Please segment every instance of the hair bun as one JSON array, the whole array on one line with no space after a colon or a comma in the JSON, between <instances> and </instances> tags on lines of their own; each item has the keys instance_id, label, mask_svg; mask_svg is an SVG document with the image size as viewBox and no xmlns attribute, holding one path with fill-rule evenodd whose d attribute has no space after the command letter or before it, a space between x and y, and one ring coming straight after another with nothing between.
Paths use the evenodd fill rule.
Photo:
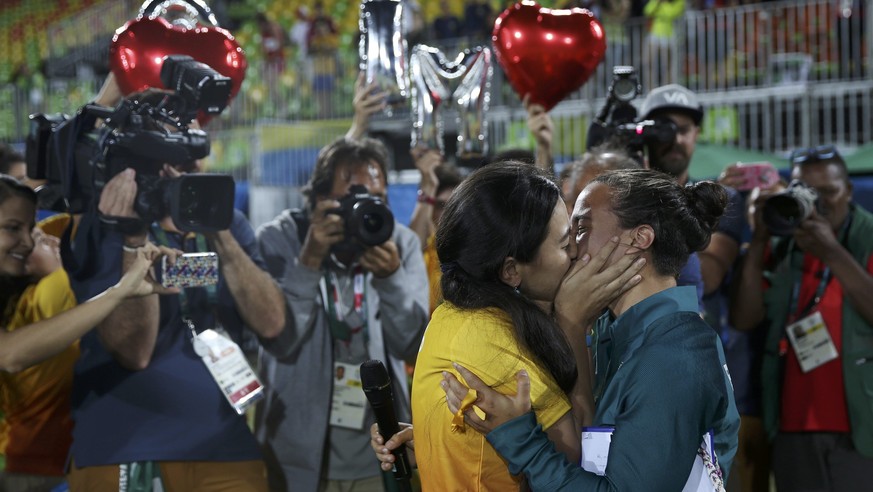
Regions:
<instances>
[{"instance_id":1,"label":"hair bun","mask_svg":"<svg viewBox=\"0 0 873 492\"><path fill-rule=\"evenodd\" d=\"M699 251L705 248L709 243L711 235L715 230L728 202L728 195L723 185L710 181L703 181L687 185L682 189L686 199L692 220L696 223L696 227L692 227L686 237L687 245L691 251Z\"/></svg>"}]
</instances>

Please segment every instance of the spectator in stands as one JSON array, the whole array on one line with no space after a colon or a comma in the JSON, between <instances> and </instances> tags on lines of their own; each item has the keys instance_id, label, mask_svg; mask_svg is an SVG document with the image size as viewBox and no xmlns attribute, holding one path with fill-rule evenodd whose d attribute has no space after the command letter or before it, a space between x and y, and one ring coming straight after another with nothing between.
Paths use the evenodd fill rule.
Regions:
<instances>
[{"instance_id":1,"label":"spectator in stands","mask_svg":"<svg viewBox=\"0 0 873 492\"><path fill-rule=\"evenodd\" d=\"M5 174L14 178L23 183L27 180L27 168L25 159L23 155L13 149L12 147L5 144L0 144L0 174Z\"/></svg>"},{"instance_id":2,"label":"spectator in stands","mask_svg":"<svg viewBox=\"0 0 873 492\"><path fill-rule=\"evenodd\" d=\"M442 301L440 285L441 274L439 258L436 253L435 234L444 208L449 198L462 179L457 167L445 162L437 150L418 147L411 151L415 165L421 175L417 200L410 221L410 227L417 235L423 247L424 260L428 276L430 291L430 310L431 314Z\"/></svg>"},{"instance_id":3,"label":"spectator in stands","mask_svg":"<svg viewBox=\"0 0 873 492\"><path fill-rule=\"evenodd\" d=\"M319 117L323 118L332 116L332 99L339 68L337 48L339 44L338 30L331 16L324 11L323 1L315 1L313 8L313 14L309 26L307 52L312 63L313 81L313 90L316 96Z\"/></svg>"},{"instance_id":4,"label":"spectator in stands","mask_svg":"<svg viewBox=\"0 0 873 492\"><path fill-rule=\"evenodd\" d=\"M628 35L626 27L631 8L631 0L605 0L600 10L599 20L601 20L608 43L604 64L607 68L619 65L631 65L632 61Z\"/></svg>"},{"instance_id":5,"label":"spectator in stands","mask_svg":"<svg viewBox=\"0 0 873 492\"><path fill-rule=\"evenodd\" d=\"M656 88L650 92L644 101L640 112L641 118L655 120L662 124L673 124L676 129L675 142L652 145L647 148L647 167L667 173L683 186L689 183L689 169L700 131L700 124L703 118L703 108L698 102L696 94L682 86L672 84ZM735 190L727 188L729 200L728 205L707 247L698 253L692 253L686 266L680 274L679 285L697 285L701 304L701 312L705 311L703 300L704 294L712 294L718 290L738 255L742 232L743 200Z\"/></svg>"},{"instance_id":6,"label":"spectator in stands","mask_svg":"<svg viewBox=\"0 0 873 492\"><path fill-rule=\"evenodd\" d=\"M463 33L469 40L471 44L475 44L483 42L490 42L491 36L493 29L493 14L489 0L473 0L466 2L464 13Z\"/></svg>"},{"instance_id":7,"label":"spectator in stands","mask_svg":"<svg viewBox=\"0 0 873 492\"><path fill-rule=\"evenodd\" d=\"M334 490L383 491L382 478L368 450L369 434L366 427L374 419L359 386L333 386L336 369L341 366L350 384L359 383L358 366L368 359L385 360L393 379L398 418L409 419L408 390L403 362L414 363L428 317L428 287L420 242L413 232L396 221L392 237L383 244L362 249L351 248L342 217L330 211L341 206L337 200L347 195L352 184L364 186L370 194L385 197L387 156L385 147L371 138L355 140L340 138L321 150L308 185L306 211L287 210L258 230L258 245L272 276L278 281L284 293L289 318L279 338L264 344L262 374L269 391L255 429L267 455L271 490Z\"/></svg>"},{"instance_id":8,"label":"spectator in stands","mask_svg":"<svg viewBox=\"0 0 873 492\"><path fill-rule=\"evenodd\" d=\"M138 250L135 268L111 289L81 306L64 313L76 304L66 273L61 267L57 247L57 238L47 235L33 225L37 198L32 190L9 176L0 174L0 307L0 416L0 455L5 456L6 468L0 474L0 491L49 490L63 481L64 468L71 439L72 422L69 413L73 366L79 353L77 340L129 295L146 295L156 290L154 284L143 281L149 267L160 251L152 245Z\"/></svg>"},{"instance_id":9,"label":"spectator in stands","mask_svg":"<svg viewBox=\"0 0 873 492\"><path fill-rule=\"evenodd\" d=\"M738 286L731 304L732 321L738 329L751 330L766 322L766 336L762 376L764 426L773 443L773 468L777 490L809 490L854 491L867 481L873 463L873 394L868 391L873 352L868 341L873 337L873 307L869 295L873 288L873 215L852 202L852 188L845 163L834 145L795 150L791 156L791 176L817 191L819 204L790 235L773 237L760 210L767 197L759 198L752 239L742 264ZM792 335L799 326L808 342L802 343Z\"/></svg>"},{"instance_id":10,"label":"spectator in stands","mask_svg":"<svg viewBox=\"0 0 873 492\"><path fill-rule=\"evenodd\" d=\"M403 0L403 5L404 9L403 16L404 28L406 33L407 45L412 47L418 44L426 43L427 30L423 12L418 0Z\"/></svg>"},{"instance_id":11,"label":"spectator in stands","mask_svg":"<svg viewBox=\"0 0 873 492\"><path fill-rule=\"evenodd\" d=\"M645 44L643 65L644 83L645 87L653 87L671 82L675 63L678 63L677 48L678 40L676 36L675 22L684 14L686 6L686 0L649 0L645 5L644 14L650 26Z\"/></svg>"},{"instance_id":12,"label":"spectator in stands","mask_svg":"<svg viewBox=\"0 0 873 492\"><path fill-rule=\"evenodd\" d=\"M76 366L73 396L74 428L69 481L72 492L118 490L120 477L128 479L131 487L159 480L165 490L216 490L267 491L266 472L259 447L237 407L229 403L233 398L204 365L208 358L197 355L205 349L211 352L210 335L219 336L224 345L241 341L244 325L265 340L278 335L286 321L281 292L261 266L252 229L239 211L235 211L230 229L205 234L180 232L169 216L148 225L138 218L133 206L138 193L135 172L129 168L110 179L100 193L94 213L84 214L64 260L77 299L85 299L115 283L119 275L132 269L135 249L149 241L187 252L215 251L219 258L219 284L212 288L191 288L176 296L148 296L124 301L103 323L81 340L82 355ZM102 217L129 219L123 231L109 229ZM164 96L149 92L130 96L141 102ZM163 177L177 177L180 171L166 164L161 173ZM238 347L229 344L221 353L239 353ZM86 134L79 145L93 145ZM85 155L95 155L95 149L85 148ZM197 170L197 162L184 169ZM105 93L119 93L117 86ZM216 334L223 329L227 338ZM235 367L246 365L241 359Z\"/></svg>"},{"instance_id":13,"label":"spectator in stands","mask_svg":"<svg viewBox=\"0 0 873 492\"><path fill-rule=\"evenodd\" d=\"M285 68L285 53L286 39L284 31L280 25L275 21L267 17L266 13L259 11L256 15L256 21L260 34L262 55L264 62L264 72L265 76L264 80L267 86L270 101L275 101L279 82L279 78Z\"/></svg>"},{"instance_id":14,"label":"spectator in stands","mask_svg":"<svg viewBox=\"0 0 873 492\"><path fill-rule=\"evenodd\" d=\"M267 70L277 73L281 73L285 68L285 34L278 22L271 19L263 12L258 12L255 18L258 24L258 30L261 35L261 49Z\"/></svg>"},{"instance_id":15,"label":"spectator in stands","mask_svg":"<svg viewBox=\"0 0 873 492\"><path fill-rule=\"evenodd\" d=\"M462 25L460 20L452 11L450 3L446 0L440 0L440 15L433 20L433 30L435 39L439 41L452 40L460 37Z\"/></svg>"},{"instance_id":16,"label":"spectator in stands","mask_svg":"<svg viewBox=\"0 0 873 492\"><path fill-rule=\"evenodd\" d=\"M308 7L304 5L299 5L295 11L295 19L289 31L289 41L291 46L295 48L294 63L302 80L311 84L312 80L312 69L308 53L310 20Z\"/></svg>"}]
</instances>

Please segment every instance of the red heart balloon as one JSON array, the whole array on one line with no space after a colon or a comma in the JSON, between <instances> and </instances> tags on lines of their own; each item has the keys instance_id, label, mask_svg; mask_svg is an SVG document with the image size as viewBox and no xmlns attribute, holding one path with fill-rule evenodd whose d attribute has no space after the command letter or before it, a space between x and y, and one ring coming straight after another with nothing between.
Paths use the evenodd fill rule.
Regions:
<instances>
[{"instance_id":1,"label":"red heart balloon","mask_svg":"<svg viewBox=\"0 0 873 492\"><path fill-rule=\"evenodd\" d=\"M152 18L142 17L127 23L117 31L113 38L110 48L110 67L123 93L128 94L150 88L164 88L160 78L160 71L164 56L175 54L187 55L210 66L219 73L231 79L231 101L238 92L245 76L247 63L243 50L229 32L221 28L213 27L198 27L194 29L186 29L172 25L164 19L159 17ZM197 118L203 125L212 117L201 112Z\"/></svg>"},{"instance_id":2,"label":"red heart balloon","mask_svg":"<svg viewBox=\"0 0 873 492\"><path fill-rule=\"evenodd\" d=\"M606 41L602 26L589 10L577 8L570 10L553 10L541 7L533 1L522 1L506 9L496 21L492 36L496 57L515 91L521 97L530 93L532 102L540 104L549 111L569 94L582 86L594 72L605 55Z\"/></svg>"}]
</instances>

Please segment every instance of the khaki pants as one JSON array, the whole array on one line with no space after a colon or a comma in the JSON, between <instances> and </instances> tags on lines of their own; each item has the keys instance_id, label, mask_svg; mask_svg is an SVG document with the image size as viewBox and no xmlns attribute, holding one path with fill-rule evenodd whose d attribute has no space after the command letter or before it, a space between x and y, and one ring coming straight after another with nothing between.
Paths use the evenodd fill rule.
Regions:
<instances>
[{"instance_id":1,"label":"khaki pants","mask_svg":"<svg viewBox=\"0 0 873 492\"><path fill-rule=\"evenodd\" d=\"M770 488L770 477L771 469L770 465L771 449L761 417L741 416L741 422L739 432L738 447L727 483L727 492L768 492Z\"/></svg>"},{"instance_id":2,"label":"khaki pants","mask_svg":"<svg viewBox=\"0 0 873 492\"><path fill-rule=\"evenodd\" d=\"M261 461L207 462L185 461L183 462L160 462L160 472L165 492L268 492L268 487L265 464ZM71 492L119 492L119 465L114 465L79 468L74 465L67 477Z\"/></svg>"},{"instance_id":3,"label":"khaki pants","mask_svg":"<svg viewBox=\"0 0 873 492\"><path fill-rule=\"evenodd\" d=\"M320 492L385 492L382 475L371 478L358 480L328 480L321 483L319 489Z\"/></svg>"}]
</instances>

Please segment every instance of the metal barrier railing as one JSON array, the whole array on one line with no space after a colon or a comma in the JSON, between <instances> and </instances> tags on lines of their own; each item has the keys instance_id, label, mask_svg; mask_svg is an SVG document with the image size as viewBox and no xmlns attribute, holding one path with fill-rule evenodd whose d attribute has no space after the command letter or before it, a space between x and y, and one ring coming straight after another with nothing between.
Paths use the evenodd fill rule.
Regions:
<instances>
[{"instance_id":1,"label":"metal barrier railing","mask_svg":"<svg viewBox=\"0 0 873 492\"><path fill-rule=\"evenodd\" d=\"M747 114L740 103L777 97L819 84L839 81L862 83L869 78L872 62L871 37L864 33L872 25L873 9L864 8L866 2L858 0L805 0L776 2L704 11L688 11L677 24L675 39L671 47L678 56L671 56L669 66L651 66L646 55L646 27L642 19L630 19L612 36L605 61L583 88L570 95L552 111L556 119L568 115L591 115L599 105L611 78L611 67L615 64L631 64L637 68L646 87L666 79L679 82L700 93L706 101L736 101L739 114ZM269 67L257 61L252 62L242 90L226 112L210 124L213 132L248 126L264 120L300 121L348 118L352 112L351 102L358 61L356 50L340 50L328 64L336 69L324 71L324 64L313 65L313 60L288 57L284 71ZM100 80L54 80L40 87L0 86L0 101L7 110L0 117L0 141L22 141L28 129L27 114L39 111L73 111L96 94ZM492 110L489 118L496 120L508 114L522 115L518 98L504 81L498 66L492 85ZM450 43L432 43L449 54L473 43L465 39ZM824 121L812 114L799 116L810 120L797 126L826 130ZM779 142L767 143L756 137L737 139L741 143L753 143L757 148L780 147ZM91 22L81 18L103 14L98 10L82 14L75 25ZM495 122L493 136L504 135ZM848 104L843 101L821 105L831 107ZM853 126L864 127L861 123L843 126L851 133ZM316 70L322 71L317 84L314 75ZM391 124L377 119L375 126ZM69 27L59 33L76 31Z\"/></svg>"}]
</instances>

